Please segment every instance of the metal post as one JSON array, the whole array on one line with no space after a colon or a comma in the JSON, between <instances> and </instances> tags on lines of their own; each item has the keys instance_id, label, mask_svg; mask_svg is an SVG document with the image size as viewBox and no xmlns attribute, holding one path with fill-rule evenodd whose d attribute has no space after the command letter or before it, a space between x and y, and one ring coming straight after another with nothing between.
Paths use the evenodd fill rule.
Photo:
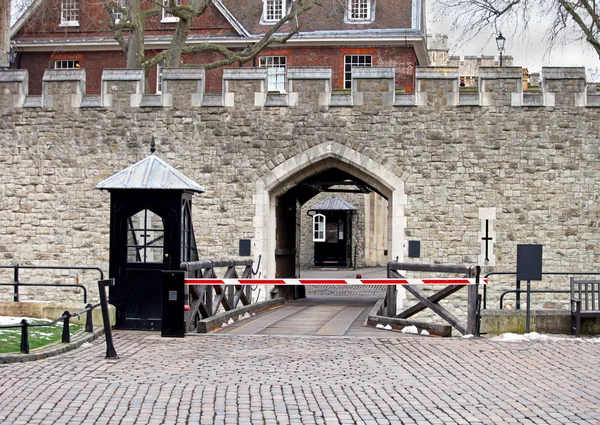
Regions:
<instances>
[{"instance_id":1,"label":"metal post","mask_svg":"<svg viewBox=\"0 0 600 425\"><path fill-rule=\"evenodd\" d=\"M63 320L62 340L61 338L62 343L70 343L70 337L69 322L71 315L67 310L63 314L64 319Z\"/></svg>"},{"instance_id":2,"label":"metal post","mask_svg":"<svg viewBox=\"0 0 600 425\"><path fill-rule=\"evenodd\" d=\"M101 307L104 328L107 348L106 353L106 359L117 359L119 358L115 350L113 343L112 336L112 332L110 322L107 298L105 290L105 286L114 286L114 278L110 278L112 279L98 281L99 290Z\"/></svg>"},{"instance_id":3,"label":"metal post","mask_svg":"<svg viewBox=\"0 0 600 425\"><path fill-rule=\"evenodd\" d=\"M85 332L93 332L93 321L92 308L93 308L91 304L87 304L86 307L87 310L86 317Z\"/></svg>"},{"instance_id":4,"label":"metal post","mask_svg":"<svg viewBox=\"0 0 600 425\"><path fill-rule=\"evenodd\" d=\"M530 334L530 317L531 297L531 285L529 279L527 282L527 290L526 311L526 328L525 332Z\"/></svg>"},{"instance_id":5,"label":"metal post","mask_svg":"<svg viewBox=\"0 0 600 425\"><path fill-rule=\"evenodd\" d=\"M21 320L21 328L22 332L21 335L21 339L20 352L24 354L29 354L29 349L30 349L29 345L28 330L28 324L26 319Z\"/></svg>"},{"instance_id":6,"label":"metal post","mask_svg":"<svg viewBox=\"0 0 600 425\"><path fill-rule=\"evenodd\" d=\"M14 288L13 301L15 302L19 302L19 266L17 263L14 267L14 281L13 279L14 284Z\"/></svg>"},{"instance_id":7,"label":"metal post","mask_svg":"<svg viewBox=\"0 0 600 425\"><path fill-rule=\"evenodd\" d=\"M520 280L516 280L516 307L515 305L516 310L520 310L521 305L520 304L521 283Z\"/></svg>"}]
</instances>

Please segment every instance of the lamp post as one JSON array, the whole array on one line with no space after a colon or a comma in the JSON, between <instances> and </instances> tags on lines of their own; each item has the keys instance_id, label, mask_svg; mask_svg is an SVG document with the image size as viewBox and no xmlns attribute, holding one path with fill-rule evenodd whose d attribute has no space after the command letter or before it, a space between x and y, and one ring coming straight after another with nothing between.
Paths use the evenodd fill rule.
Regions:
<instances>
[{"instance_id":1,"label":"lamp post","mask_svg":"<svg viewBox=\"0 0 600 425\"><path fill-rule=\"evenodd\" d=\"M496 41L497 45L500 55L500 67L504 66L503 65L503 56L504 46L506 39L503 37L501 31L496 38Z\"/></svg>"},{"instance_id":2,"label":"lamp post","mask_svg":"<svg viewBox=\"0 0 600 425\"><path fill-rule=\"evenodd\" d=\"M17 53L16 52L16 51L11 48L7 53L6 51L6 57L8 65L8 66L2 68L9 69L10 69L15 61Z\"/></svg>"}]
</instances>

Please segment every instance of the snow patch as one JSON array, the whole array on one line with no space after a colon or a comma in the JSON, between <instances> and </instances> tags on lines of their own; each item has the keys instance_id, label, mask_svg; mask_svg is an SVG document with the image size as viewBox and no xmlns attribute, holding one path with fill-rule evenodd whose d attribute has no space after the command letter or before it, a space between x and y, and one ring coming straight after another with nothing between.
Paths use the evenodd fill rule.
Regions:
<instances>
[{"instance_id":1,"label":"snow patch","mask_svg":"<svg viewBox=\"0 0 600 425\"><path fill-rule=\"evenodd\" d=\"M430 336L430 333L428 331L424 330L422 330L420 334L424 336Z\"/></svg>"},{"instance_id":2,"label":"snow patch","mask_svg":"<svg viewBox=\"0 0 600 425\"><path fill-rule=\"evenodd\" d=\"M417 327L413 325L412 325L404 327L401 331L403 333L413 334L417 334L419 333Z\"/></svg>"}]
</instances>

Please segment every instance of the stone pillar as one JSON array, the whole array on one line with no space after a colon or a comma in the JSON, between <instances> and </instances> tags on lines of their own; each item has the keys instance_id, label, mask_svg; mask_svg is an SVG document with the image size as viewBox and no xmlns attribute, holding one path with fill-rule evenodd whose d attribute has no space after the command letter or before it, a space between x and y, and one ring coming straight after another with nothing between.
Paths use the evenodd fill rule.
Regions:
<instances>
[{"instance_id":1,"label":"stone pillar","mask_svg":"<svg viewBox=\"0 0 600 425\"><path fill-rule=\"evenodd\" d=\"M352 71L352 91L353 105L358 106L362 105L379 106L391 106L394 104L395 86L395 71L394 67L355 67Z\"/></svg>"},{"instance_id":2,"label":"stone pillar","mask_svg":"<svg viewBox=\"0 0 600 425\"><path fill-rule=\"evenodd\" d=\"M10 50L10 24L11 4L11 0L0 1L0 68L6 68L10 65L7 54Z\"/></svg>"},{"instance_id":3,"label":"stone pillar","mask_svg":"<svg viewBox=\"0 0 600 425\"><path fill-rule=\"evenodd\" d=\"M542 67L542 88L544 96L544 102L545 106L561 106L565 107L578 106L585 106L586 102L586 75L584 67L573 67L569 68L565 67Z\"/></svg>"},{"instance_id":4,"label":"stone pillar","mask_svg":"<svg viewBox=\"0 0 600 425\"><path fill-rule=\"evenodd\" d=\"M10 71L0 72L0 108L19 108L23 106L26 97L28 93L28 70L16 70L14 71Z\"/></svg>"},{"instance_id":5,"label":"stone pillar","mask_svg":"<svg viewBox=\"0 0 600 425\"><path fill-rule=\"evenodd\" d=\"M332 81L332 72L330 68L320 67L290 67L287 72L288 88L288 105L291 106L315 105L328 107L331 101Z\"/></svg>"},{"instance_id":6,"label":"stone pillar","mask_svg":"<svg viewBox=\"0 0 600 425\"><path fill-rule=\"evenodd\" d=\"M253 106L264 106L266 102L267 88L267 68L225 68L223 75L223 92L224 106L229 107L234 107L238 109Z\"/></svg>"},{"instance_id":7,"label":"stone pillar","mask_svg":"<svg viewBox=\"0 0 600 425\"><path fill-rule=\"evenodd\" d=\"M76 69L60 70L50 69L45 71L42 81L42 107L56 109L63 109L79 108L81 104L82 99L85 94L86 80L86 74L84 69Z\"/></svg>"},{"instance_id":8,"label":"stone pillar","mask_svg":"<svg viewBox=\"0 0 600 425\"><path fill-rule=\"evenodd\" d=\"M104 69L102 77L101 106L111 109L120 110L130 108L139 107L142 100L144 89L144 71L141 69Z\"/></svg>"},{"instance_id":9,"label":"stone pillar","mask_svg":"<svg viewBox=\"0 0 600 425\"><path fill-rule=\"evenodd\" d=\"M417 106L432 106L437 110L444 107L453 106L457 106L459 99L459 73L457 67L416 67L417 93Z\"/></svg>"},{"instance_id":10,"label":"stone pillar","mask_svg":"<svg viewBox=\"0 0 600 425\"><path fill-rule=\"evenodd\" d=\"M521 67L506 67L479 67L479 84L480 102L481 106L522 106L523 102L523 89L522 78L523 72Z\"/></svg>"},{"instance_id":11,"label":"stone pillar","mask_svg":"<svg viewBox=\"0 0 600 425\"><path fill-rule=\"evenodd\" d=\"M193 106L200 106L205 89L205 70L202 68L164 68L162 75L162 106L169 107L183 108Z\"/></svg>"}]
</instances>

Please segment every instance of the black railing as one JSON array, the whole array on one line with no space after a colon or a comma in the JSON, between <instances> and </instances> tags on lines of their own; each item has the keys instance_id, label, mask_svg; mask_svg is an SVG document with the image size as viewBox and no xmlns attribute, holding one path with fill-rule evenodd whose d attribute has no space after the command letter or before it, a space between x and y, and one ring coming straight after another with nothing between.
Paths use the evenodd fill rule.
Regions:
<instances>
[{"instance_id":1,"label":"black railing","mask_svg":"<svg viewBox=\"0 0 600 425\"><path fill-rule=\"evenodd\" d=\"M25 354L30 354L29 333L29 327L42 327L51 326L63 320L63 326L61 338L61 343L70 343L70 318L86 314L85 332L93 333L93 320L92 311L96 308L100 307L102 312L103 322L107 347L107 351L106 358L118 359L112 340L112 332L109 319L108 304L105 289L105 287L114 285L114 279L108 280L102 280L98 281L100 297L100 303L93 305L88 303L83 310L72 313L66 311L59 317L51 322L39 323L30 323L24 318L19 324L11 325L0 325L0 329L21 328L21 332L20 353Z\"/></svg>"},{"instance_id":2,"label":"black railing","mask_svg":"<svg viewBox=\"0 0 600 425\"><path fill-rule=\"evenodd\" d=\"M521 289L521 280L516 280L515 289L504 291L500 297L500 309L502 309L504 304L503 303L504 296L509 293L515 293L515 310L521 310L521 293L527 294L528 290L527 288ZM600 275L600 272L543 272L542 275L551 276L583 276L588 275L593 276ZM569 293L569 290L536 289L534 290L529 289L529 293ZM485 275L484 279L494 275L512 275L516 276L516 272L492 272ZM487 289L488 285L484 285L483 292L483 309L487 309Z\"/></svg>"},{"instance_id":3,"label":"black railing","mask_svg":"<svg viewBox=\"0 0 600 425\"><path fill-rule=\"evenodd\" d=\"M83 289L84 297L84 303L87 303L87 291L85 287L79 283L71 284L61 284L53 283L55 284L41 283L28 283L20 282L19 277L19 269L50 270L91 270L99 272L99 280L103 280L104 276L102 271L99 267L81 266L31 266L15 264L17 265L6 266L0 265L0 269L14 269L13 282L7 283L0 283L0 286L14 286L13 301L15 302L19 302L19 287L24 286L66 287L77 287Z\"/></svg>"}]
</instances>

